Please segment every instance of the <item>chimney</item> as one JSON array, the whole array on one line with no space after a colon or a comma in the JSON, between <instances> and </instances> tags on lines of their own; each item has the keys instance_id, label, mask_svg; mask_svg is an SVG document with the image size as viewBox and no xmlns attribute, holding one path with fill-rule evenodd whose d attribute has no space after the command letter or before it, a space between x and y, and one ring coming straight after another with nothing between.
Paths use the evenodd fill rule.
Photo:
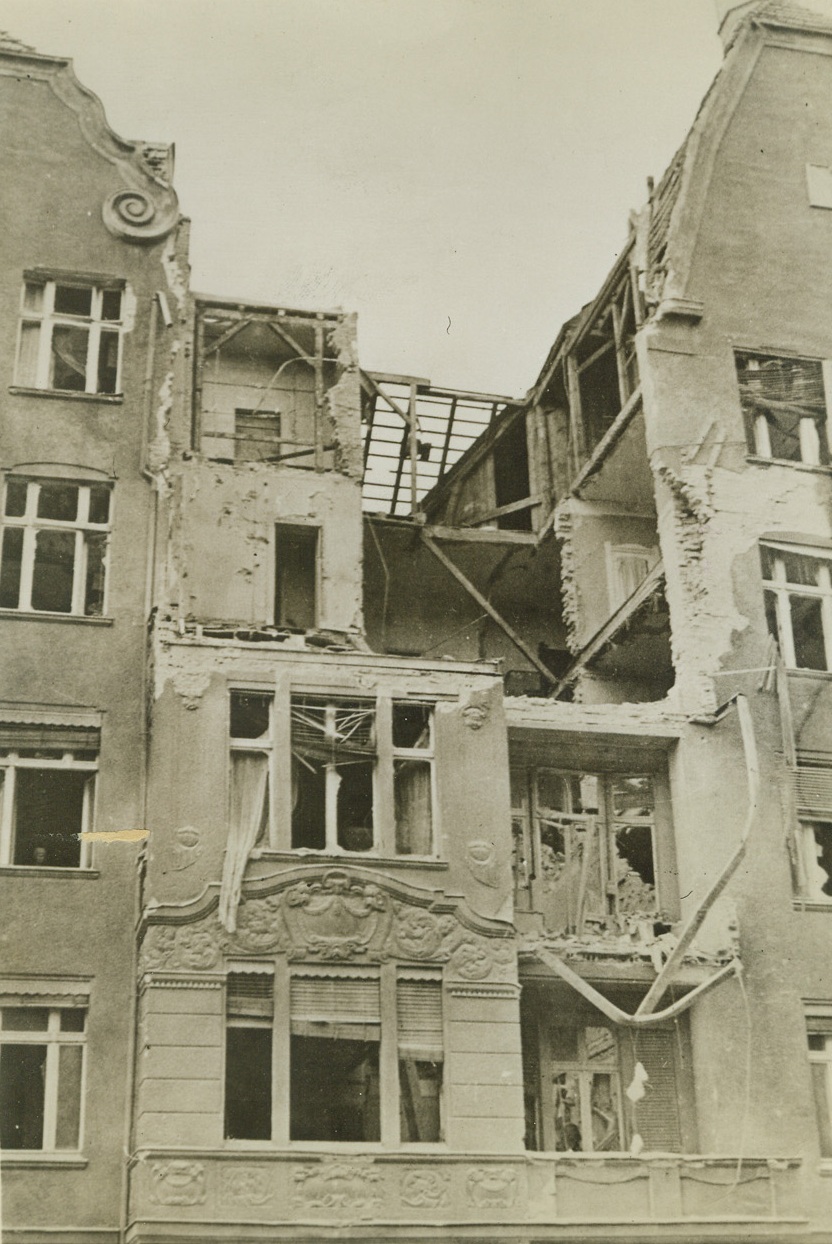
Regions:
<instances>
[{"instance_id":1,"label":"chimney","mask_svg":"<svg viewBox=\"0 0 832 1244\"><path fill-rule=\"evenodd\" d=\"M718 31L724 50L728 50L743 19L747 16L749 12L758 7L759 0L746 0L737 4L737 0L715 0L715 4L719 26Z\"/></svg>"}]
</instances>

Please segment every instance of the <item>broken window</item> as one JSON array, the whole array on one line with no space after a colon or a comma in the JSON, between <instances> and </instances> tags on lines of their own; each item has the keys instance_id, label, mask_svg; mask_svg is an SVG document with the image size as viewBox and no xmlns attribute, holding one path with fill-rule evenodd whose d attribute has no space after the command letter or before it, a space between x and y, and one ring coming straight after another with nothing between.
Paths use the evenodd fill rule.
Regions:
<instances>
[{"instance_id":1,"label":"broken window","mask_svg":"<svg viewBox=\"0 0 832 1244\"><path fill-rule=\"evenodd\" d=\"M515 419L505 434L499 440L492 455L496 508L511 507L528 499L530 492L530 482L526 426L525 417L522 415ZM512 508L510 512L497 515L496 522L498 528L504 529L530 531L532 527L532 508L529 504L523 508Z\"/></svg>"},{"instance_id":2,"label":"broken window","mask_svg":"<svg viewBox=\"0 0 832 1244\"><path fill-rule=\"evenodd\" d=\"M379 982L378 976L340 975L331 970L325 974L294 974L291 980L290 1013L290 1140L340 1142L371 1142L380 1140L379 1052L381 1036Z\"/></svg>"},{"instance_id":3,"label":"broken window","mask_svg":"<svg viewBox=\"0 0 832 1244\"><path fill-rule=\"evenodd\" d=\"M781 654L787 667L814 670L832 670L832 578L829 559L797 551L787 546L765 545L761 547L767 625L771 634L778 642Z\"/></svg>"},{"instance_id":4,"label":"broken window","mask_svg":"<svg viewBox=\"0 0 832 1244\"><path fill-rule=\"evenodd\" d=\"M227 1139L269 1140L272 1133L272 1057L274 1002L273 975L262 970L242 972L229 972L226 986L226 1028L224 1134Z\"/></svg>"},{"instance_id":5,"label":"broken window","mask_svg":"<svg viewBox=\"0 0 832 1244\"><path fill-rule=\"evenodd\" d=\"M74 736L45 731L21 731L18 739L6 735L2 741L11 745L0 747L0 864L60 868L89 866L89 843L80 836L91 830L97 757L95 751L71 747Z\"/></svg>"},{"instance_id":6,"label":"broken window","mask_svg":"<svg viewBox=\"0 0 832 1244\"><path fill-rule=\"evenodd\" d=\"M317 591L319 530L316 526L279 524L275 528L275 626L301 630L313 629L317 624Z\"/></svg>"},{"instance_id":7,"label":"broken window","mask_svg":"<svg viewBox=\"0 0 832 1244\"><path fill-rule=\"evenodd\" d=\"M540 985L525 989L520 1010L527 1125L527 1148L559 1152L611 1152L627 1150L636 1133L647 1150L672 1153L682 1148L682 1084L679 1073L683 1058L681 1034L668 1025L631 1032L598 1020L602 1017L574 998Z\"/></svg>"},{"instance_id":8,"label":"broken window","mask_svg":"<svg viewBox=\"0 0 832 1244\"><path fill-rule=\"evenodd\" d=\"M444 1049L442 1015L442 985L440 976L431 978L422 973L419 977L400 976L397 986L398 1045L401 1140L405 1142L437 1143L443 1139L442 1097Z\"/></svg>"},{"instance_id":9,"label":"broken window","mask_svg":"<svg viewBox=\"0 0 832 1244\"><path fill-rule=\"evenodd\" d=\"M832 1158L832 1007L825 1015L807 1015L808 1054L819 1137L821 1157Z\"/></svg>"},{"instance_id":10,"label":"broken window","mask_svg":"<svg viewBox=\"0 0 832 1244\"><path fill-rule=\"evenodd\" d=\"M2 542L0 549L0 609L93 616L104 614L111 489L105 486L77 484L53 480L27 480L11 476L6 481Z\"/></svg>"},{"instance_id":11,"label":"broken window","mask_svg":"<svg viewBox=\"0 0 832 1244\"><path fill-rule=\"evenodd\" d=\"M799 897L810 902L832 902L832 765L817 763L815 755L809 758L799 752L797 766L792 772L796 805L799 820L796 829L796 849L793 855L795 888Z\"/></svg>"},{"instance_id":12,"label":"broken window","mask_svg":"<svg viewBox=\"0 0 832 1244\"><path fill-rule=\"evenodd\" d=\"M393 701L389 719L385 714L384 737L379 747L377 710L375 700L349 700L310 695L294 695L291 702L292 757L292 847L326 851L367 852L378 846L376 773L382 751L385 766L391 766L393 807L388 810L394 823L394 839L390 847L399 855L430 855L433 849L433 706L413 701Z\"/></svg>"},{"instance_id":13,"label":"broken window","mask_svg":"<svg viewBox=\"0 0 832 1244\"><path fill-rule=\"evenodd\" d=\"M81 1117L86 1011L81 1008L23 1004L3 1006L0 1010L0 1150L77 1151L81 1144Z\"/></svg>"},{"instance_id":14,"label":"broken window","mask_svg":"<svg viewBox=\"0 0 832 1244\"><path fill-rule=\"evenodd\" d=\"M555 1151L590 1152L613 1152L623 1149L622 1106L616 1040L609 1028L597 1026L589 1027L552 1028L555 1146Z\"/></svg>"},{"instance_id":15,"label":"broken window","mask_svg":"<svg viewBox=\"0 0 832 1244\"><path fill-rule=\"evenodd\" d=\"M829 462L826 429L826 402L822 363L817 360L736 352L735 357L741 405L745 420L749 448L759 456L814 465Z\"/></svg>"},{"instance_id":16,"label":"broken window","mask_svg":"<svg viewBox=\"0 0 832 1244\"><path fill-rule=\"evenodd\" d=\"M604 775L541 769L526 776L515 775L513 802L518 858L525 859L526 884L536 877L545 895L545 904L556 926L581 932L588 922L603 926L612 917L658 914L655 856L655 798L652 776L643 774Z\"/></svg>"},{"instance_id":17,"label":"broken window","mask_svg":"<svg viewBox=\"0 0 832 1244\"><path fill-rule=\"evenodd\" d=\"M267 461L279 459L281 450L280 446L281 416L277 410L247 409L235 408L234 425L234 461Z\"/></svg>"},{"instance_id":18,"label":"broken window","mask_svg":"<svg viewBox=\"0 0 832 1244\"><path fill-rule=\"evenodd\" d=\"M80 282L68 283L42 279L32 279L25 282L23 290L19 349L16 381L19 385L31 388L105 395L116 394L119 390L122 325L122 288L109 288Z\"/></svg>"}]
</instances>

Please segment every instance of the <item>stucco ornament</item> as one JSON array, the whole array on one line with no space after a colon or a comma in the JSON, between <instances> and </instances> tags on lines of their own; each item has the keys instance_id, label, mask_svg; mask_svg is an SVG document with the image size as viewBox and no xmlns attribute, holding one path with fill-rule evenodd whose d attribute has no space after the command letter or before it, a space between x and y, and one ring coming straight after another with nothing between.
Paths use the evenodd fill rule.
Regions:
<instances>
[{"instance_id":1,"label":"stucco ornament","mask_svg":"<svg viewBox=\"0 0 832 1244\"><path fill-rule=\"evenodd\" d=\"M475 839L468 842L466 848L466 865L476 880L487 886L494 888L499 887L499 875L497 863L497 852L493 843L483 839Z\"/></svg>"},{"instance_id":2,"label":"stucco ornament","mask_svg":"<svg viewBox=\"0 0 832 1244\"><path fill-rule=\"evenodd\" d=\"M262 898L251 899L242 903L237 911L237 928L229 940L231 947L252 953L261 953L285 948L287 941L281 915L282 907L280 895L273 895Z\"/></svg>"},{"instance_id":3,"label":"stucco ornament","mask_svg":"<svg viewBox=\"0 0 832 1244\"><path fill-rule=\"evenodd\" d=\"M451 916L438 916L424 909L411 907L398 902L395 906L396 921L395 928L395 938L402 956L418 959L432 958L440 953L444 945L457 929L457 923Z\"/></svg>"},{"instance_id":4,"label":"stucco ornament","mask_svg":"<svg viewBox=\"0 0 832 1244\"><path fill-rule=\"evenodd\" d=\"M450 974L468 981L482 981L491 976L498 978L506 978L509 970L514 961L514 954L512 942L485 939L471 935L465 938L452 953L449 966Z\"/></svg>"},{"instance_id":5,"label":"stucco ornament","mask_svg":"<svg viewBox=\"0 0 832 1244\"><path fill-rule=\"evenodd\" d=\"M469 703L461 711L461 715L465 725L473 731L477 731L481 729L487 721L489 713L489 708L487 703Z\"/></svg>"},{"instance_id":6,"label":"stucco ornament","mask_svg":"<svg viewBox=\"0 0 832 1244\"><path fill-rule=\"evenodd\" d=\"M374 1213L381 1204L380 1175L371 1158L356 1157L352 1158L325 1158L318 1164L296 1167L293 1172L294 1190L293 1199L296 1205L308 1209L321 1209L366 1215Z\"/></svg>"},{"instance_id":7,"label":"stucco ornament","mask_svg":"<svg viewBox=\"0 0 832 1244\"><path fill-rule=\"evenodd\" d=\"M175 209L168 190L158 202L144 190L125 188L109 196L103 204L102 215L105 225L110 232L128 241L149 243L159 241L168 235L176 223L178 213Z\"/></svg>"},{"instance_id":8,"label":"stucco ornament","mask_svg":"<svg viewBox=\"0 0 832 1244\"><path fill-rule=\"evenodd\" d=\"M220 1190L220 1200L225 1203L235 1205L258 1206L266 1203L272 1199L274 1189L269 1181L267 1170L261 1167L234 1166L222 1170Z\"/></svg>"},{"instance_id":9,"label":"stucco ornament","mask_svg":"<svg viewBox=\"0 0 832 1244\"><path fill-rule=\"evenodd\" d=\"M175 837L175 844L172 851L171 870L176 871L185 870L193 866L201 856L200 835L198 830L191 826L184 826L176 830Z\"/></svg>"},{"instance_id":10,"label":"stucco ornament","mask_svg":"<svg viewBox=\"0 0 832 1244\"><path fill-rule=\"evenodd\" d=\"M401 1177L400 1196L403 1203L410 1206L428 1208L439 1208L448 1205L449 1177L445 1172L415 1169L407 1172Z\"/></svg>"},{"instance_id":11,"label":"stucco ornament","mask_svg":"<svg viewBox=\"0 0 832 1244\"><path fill-rule=\"evenodd\" d=\"M517 1175L510 1167L478 1167L469 1171L466 1182L466 1189L468 1201L471 1206L482 1209L510 1208L514 1204L517 1193Z\"/></svg>"},{"instance_id":12,"label":"stucco ornament","mask_svg":"<svg viewBox=\"0 0 832 1244\"><path fill-rule=\"evenodd\" d=\"M371 944L376 942L380 932L389 926L391 912L389 899L377 885L353 879L345 872L332 871L319 881L299 883L287 890L284 897L283 910L295 952L338 960L366 954Z\"/></svg>"},{"instance_id":13,"label":"stucco ornament","mask_svg":"<svg viewBox=\"0 0 832 1244\"><path fill-rule=\"evenodd\" d=\"M203 1204L206 1199L205 1171L201 1163L182 1160L175 1160L169 1162L153 1164L151 1168L151 1180L150 1201L162 1205L172 1205L189 1206Z\"/></svg>"}]
</instances>

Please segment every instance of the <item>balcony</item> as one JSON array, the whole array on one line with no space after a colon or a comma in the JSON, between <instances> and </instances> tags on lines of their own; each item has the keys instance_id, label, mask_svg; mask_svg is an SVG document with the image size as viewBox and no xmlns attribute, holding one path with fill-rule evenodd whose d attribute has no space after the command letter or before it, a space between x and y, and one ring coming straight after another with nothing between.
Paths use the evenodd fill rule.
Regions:
<instances>
[{"instance_id":1,"label":"balcony","mask_svg":"<svg viewBox=\"0 0 832 1244\"><path fill-rule=\"evenodd\" d=\"M802 1233L806 1221L799 1213L800 1159L658 1154L654 1156L545 1154L499 1156L334 1152L224 1152L152 1150L141 1154L132 1171L132 1219L127 1238L132 1242L166 1238L173 1220L178 1238L204 1239L216 1223L216 1234L225 1234L229 1222L246 1225L245 1238L295 1241L312 1226L338 1232L339 1238L392 1240L418 1223L419 1239L448 1238L448 1230L470 1230L477 1225L522 1227L529 1239L574 1239L578 1226L603 1225L606 1240L680 1239L699 1241L724 1238L724 1226L751 1228L755 1240Z\"/></svg>"}]
</instances>

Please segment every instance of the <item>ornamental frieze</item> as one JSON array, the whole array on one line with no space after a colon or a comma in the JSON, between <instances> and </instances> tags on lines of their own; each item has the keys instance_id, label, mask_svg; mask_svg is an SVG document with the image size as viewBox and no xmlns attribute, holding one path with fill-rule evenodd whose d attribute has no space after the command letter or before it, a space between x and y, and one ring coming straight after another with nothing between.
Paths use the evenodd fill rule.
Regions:
<instances>
[{"instance_id":1,"label":"ornamental frieze","mask_svg":"<svg viewBox=\"0 0 832 1244\"><path fill-rule=\"evenodd\" d=\"M300 1210L323 1210L343 1214L356 1214L362 1217L372 1216L382 1205L381 1175L371 1158L357 1157L333 1158L328 1157L315 1164L296 1167L293 1171L293 1205Z\"/></svg>"},{"instance_id":2,"label":"ornamental frieze","mask_svg":"<svg viewBox=\"0 0 832 1244\"><path fill-rule=\"evenodd\" d=\"M448 976L466 982L515 980L515 954L513 941L472 931L455 913L432 910L345 869L331 869L267 894L248 893L239 906L235 933L226 932L213 909L187 923L150 923L143 941L141 971L208 971L221 969L224 956L286 955L290 960L328 962L377 963L392 959L449 965Z\"/></svg>"}]
</instances>

